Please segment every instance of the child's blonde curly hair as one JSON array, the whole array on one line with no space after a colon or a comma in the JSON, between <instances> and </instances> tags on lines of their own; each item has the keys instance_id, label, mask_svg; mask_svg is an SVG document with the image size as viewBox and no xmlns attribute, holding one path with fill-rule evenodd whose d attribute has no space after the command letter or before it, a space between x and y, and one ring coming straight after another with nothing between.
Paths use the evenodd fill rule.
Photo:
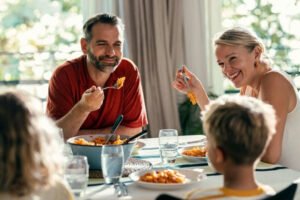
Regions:
<instances>
[{"instance_id":1,"label":"child's blonde curly hair","mask_svg":"<svg viewBox=\"0 0 300 200\"><path fill-rule=\"evenodd\" d=\"M54 181L56 175L61 172L62 154L60 145L58 141L59 134L58 130L53 121L46 116L42 111L41 102L30 95L23 92L13 90L0 94L0 180L0 192L4 192L19 196L26 195L45 187L50 186Z\"/></svg>"}]
</instances>

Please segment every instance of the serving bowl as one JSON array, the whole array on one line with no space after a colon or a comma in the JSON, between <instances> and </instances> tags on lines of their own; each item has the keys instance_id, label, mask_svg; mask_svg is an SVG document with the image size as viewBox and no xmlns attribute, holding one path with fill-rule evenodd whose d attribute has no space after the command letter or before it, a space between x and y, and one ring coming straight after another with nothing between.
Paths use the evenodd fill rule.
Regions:
<instances>
[{"instance_id":1,"label":"serving bowl","mask_svg":"<svg viewBox=\"0 0 300 200\"><path fill-rule=\"evenodd\" d=\"M87 141L91 141L99 137L104 137L104 138L108 135L112 135L110 134L93 134L89 135L81 135L69 138L67 141L71 148L73 155L82 155L87 156L88 161L90 169L95 170L101 170L101 158L102 146L95 146L79 144L75 144L74 141L77 139L81 138ZM127 144L123 144L124 158L124 164L127 160L131 155L134 147L137 141L138 140L133 140ZM120 135L120 139L126 139L130 137L125 135Z\"/></svg>"}]
</instances>

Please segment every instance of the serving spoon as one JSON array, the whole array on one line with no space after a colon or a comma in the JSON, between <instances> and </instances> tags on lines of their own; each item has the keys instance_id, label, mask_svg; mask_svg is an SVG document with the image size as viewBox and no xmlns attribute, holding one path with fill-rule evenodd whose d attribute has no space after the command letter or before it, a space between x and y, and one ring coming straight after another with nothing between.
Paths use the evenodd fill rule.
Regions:
<instances>
[{"instance_id":1,"label":"serving spoon","mask_svg":"<svg viewBox=\"0 0 300 200\"><path fill-rule=\"evenodd\" d=\"M126 139L123 143L123 144L127 144L131 141L146 134L147 134L147 130L143 130L143 131L137 134Z\"/></svg>"},{"instance_id":2,"label":"serving spoon","mask_svg":"<svg viewBox=\"0 0 300 200\"><path fill-rule=\"evenodd\" d=\"M123 115L121 113L117 118L112 127L110 135L106 137L106 139L105 144L109 144L107 143L112 139L114 139L115 132L121 123L123 119Z\"/></svg>"}]
</instances>

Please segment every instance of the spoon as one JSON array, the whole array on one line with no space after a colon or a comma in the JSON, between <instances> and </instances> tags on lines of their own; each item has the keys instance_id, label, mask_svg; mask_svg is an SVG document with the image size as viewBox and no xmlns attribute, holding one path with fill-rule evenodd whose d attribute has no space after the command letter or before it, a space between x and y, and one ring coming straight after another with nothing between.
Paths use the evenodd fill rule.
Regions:
<instances>
[{"instance_id":1,"label":"spoon","mask_svg":"<svg viewBox=\"0 0 300 200\"><path fill-rule=\"evenodd\" d=\"M131 141L146 134L147 134L147 130L143 130L143 131L137 134L126 139L123 143L123 144L127 144Z\"/></svg>"},{"instance_id":2,"label":"spoon","mask_svg":"<svg viewBox=\"0 0 300 200\"><path fill-rule=\"evenodd\" d=\"M112 127L111 132L109 136L107 136L107 138L105 142L106 145L111 139L113 135L114 137L114 134L117 129L121 123L123 119L123 115L121 113L117 118Z\"/></svg>"}]
</instances>

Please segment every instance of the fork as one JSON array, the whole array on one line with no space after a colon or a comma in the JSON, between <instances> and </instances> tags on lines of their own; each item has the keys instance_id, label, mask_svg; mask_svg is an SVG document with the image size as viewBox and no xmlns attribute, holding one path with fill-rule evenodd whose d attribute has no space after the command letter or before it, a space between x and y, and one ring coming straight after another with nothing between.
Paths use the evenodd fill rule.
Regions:
<instances>
[{"instance_id":1,"label":"fork","mask_svg":"<svg viewBox=\"0 0 300 200\"><path fill-rule=\"evenodd\" d=\"M124 183L120 182L118 182L114 184L115 192L117 193L118 197L127 196L128 196L128 192L127 187Z\"/></svg>"},{"instance_id":2,"label":"fork","mask_svg":"<svg viewBox=\"0 0 300 200\"><path fill-rule=\"evenodd\" d=\"M117 81L114 85L110 86L109 86L102 88L102 90L111 89L119 89L119 87L117 83Z\"/></svg>"},{"instance_id":3,"label":"fork","mask_svg":"<svg viewBox=\"0 0 300 200\"><path fill-rule=\"evenodd\" d=\"M120 182L120 186L121 192L122 194L120 195L124 196L128 196L128 190L126 185L122 182Z\"/></svg>"},{"instance_id":4,"label":"fork","mask_svg":"<svg viewBox=\"0 0 300 200\"><path fill-rule=\"evenodd\" d=\"M184 72L182 68L182 74L184 81L184 82L188 89L187 95L190 100L193 106L194 105L197 103L195 95L191 90L190 86L188 82L188 78L189 79L186 74L185 71Z\"/></svg>"},{"instance_id":5,"label":"fork","mask_svg":"<svg viewBox=\"0 0 300 200\"><path fill-rule=\"evenodd\" d=\"M188 82L188 78L185 72L185 71L182 70L182 74L184 81L185 85L189 88L187 89L190 90L190 87Z\"/></svg>"}]
</instances>

